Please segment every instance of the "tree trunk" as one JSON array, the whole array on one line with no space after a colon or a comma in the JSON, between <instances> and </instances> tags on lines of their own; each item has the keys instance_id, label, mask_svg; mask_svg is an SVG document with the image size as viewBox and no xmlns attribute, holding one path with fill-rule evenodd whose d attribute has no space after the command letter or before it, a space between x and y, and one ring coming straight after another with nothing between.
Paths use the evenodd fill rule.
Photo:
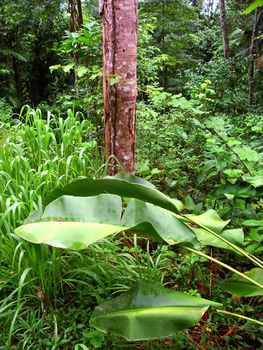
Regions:
<instances>
[{"instance_id":1,"label":"tree trunk","mask_svg":"<svg viewBox=\"0 0 263 350\"><path fill-rule=\"evenodd\" d=\"M230 54L229 45L228 34L226 17L225 0L220 0L220 17L221 29L223 38L224 56L225 59L228 59Z\"/></svg>"},{"instance_id":2,"label":"tree trunk","mask_svg":"<svg viewBox=\"0 0 263 350\"><path fill-rule=\"evenodd\" d=\"M83 24L83 20L82 9L81 0L69 0L68 6L69 4L70 24L70 32L74 32L78 31L82 28ZM76 98L79 98L79 89L78 78L77 74L76 69L79 63L79 58L77 52L75 52L70 55L74 62L75 66L74 65L73 75L75 91L75 94ZM79 44L78 47L79 49Z\"/></svg>"},{"instance_id":3,"label":"tree trunk","mask_svg":"<svg viewBox=\"0 0 263 350\"><path fill-rule=\"evenodd\" d=\"M103 17L103 80L104 112L105 138L106 158L111 157L108 171L111 176L117 173L119 169L117 163L120 162L124 169L134 175L135 155L135 126L136 104L137 90L136 69L137 47L137 0L105 0L100 2L100 11Z\"/></svg>"},{"instance_id":4,"label":"tree trunk","mask_svg":"<svg viewBox=\"0 0 263 350\"><path fill-rule=\"evenodd\" d=\"M79 29L81 29L83 25L83 18L82 9L81 0L77 0L78 17L78 25Z\"/></svg>"},{"instance_id":5,"label":"tree trunk","mask_svg":"<svg viewBox=\"0 0 263 350\"><path fill-rule=\"evenodd\" d=\"M16 58L14 56L12 59L12 64L13 68L14 76L16 91L17 103L20 108L22 98L21 93L21 86L19 70L18 62Z\"/></svg>"},{"instance_id":6,"label":"tree trunk","mask_svg":"<svg viewBox=\"0 0 263 350\"><path fill-rule=\"evenodd\" d=\"M258 17L260 13L260 8L257 8L255 14L253 27L251 41L249 56L248 77L248 103L251 107L253 103L254 87L255 76L254 71L254 63L257 50L256 42L256 38L258 29Z\"/></svg>"},{"instance_id":7,"label":"tree trunk","mask_svg":"<svg viewBox=\"0 0 263 350\"><path fill-rule=\"evenodd\" d=\"M69 0L68 5L70 16L70 32L75 32L81 29L81 28L83 24L83 20L82 9L81 0Z\"/></svg>"}]
</instances>

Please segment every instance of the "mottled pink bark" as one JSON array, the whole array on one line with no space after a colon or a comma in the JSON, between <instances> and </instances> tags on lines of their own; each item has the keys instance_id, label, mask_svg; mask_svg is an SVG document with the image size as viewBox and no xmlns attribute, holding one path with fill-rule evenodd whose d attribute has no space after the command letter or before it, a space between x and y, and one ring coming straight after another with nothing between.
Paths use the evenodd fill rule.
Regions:
<instances>
[{"instance_id":1,"label":"mottled pink bark","mask_svg":"<svg viewBox=\"0 0 263 350\"><path fill-rule=\"evenodd\" d=\"M126 171L132 174L134 173L135 156L135 118L137 90L136 69L137 47L137 0L104 0L103 7L101 10L103 18L103 68L104 72L103 77L104 101L105 133L106 157L114 156L122 164ZM109 169L109 174L113 175L120 170L117 165L117 162L112 158Z\"/></svg>"}]
</instances>

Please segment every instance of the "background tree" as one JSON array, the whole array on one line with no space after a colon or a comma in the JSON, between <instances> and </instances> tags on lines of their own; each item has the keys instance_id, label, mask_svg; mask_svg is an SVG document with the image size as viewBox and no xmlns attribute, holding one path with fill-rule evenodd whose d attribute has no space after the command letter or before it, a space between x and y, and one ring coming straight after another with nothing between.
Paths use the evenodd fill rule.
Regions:
<instances>
[{"instance_id":1,"label":"background tree","mask_svg":"<svg viewBox=\"0 0 263 350\"><path fill-rule=\"evenodd\" d=\"M230 54L229 49L228 31L227 26L226 11L225 4L225 0L220 0L220 15L221 29L223 38L224 54L225 59L228 59Z\"/></svg>"},{"instance_id":2,"label":"background tree","mask_svg":"<svg viewBox=\"0 0 263 350\"><path fill-rule=\"evenodd\" d=\"M16 1L2 0L0 4L0 24L1 28L0 41L0 49L3 53L0 63L2 67L2 83L0 89L1 96L6 98L15 108L19 109L23 104L30 103L35 105L44 100L47 100L52 93L53 78L50 73L49 66L55 63L57 59L57 55L51 50L54 44L60 40L66 28L66 23L63 16L63 7L60 0L50 1L43 1L37 0L33 2L29 0L18 0Z\"/></svg>"},{"instance_id":3,"label":"background tree","mask_svg":"<svg viewBox=\"0 0 263 350\"><path fill-rule=\"evenodd\" d=\"M251 38L251 43L249 51L249 56L248 77L248 102L250 107L253 103L254 87L255 81L255 75L254 68L255 64L254 64L257 52L258 47L257 42L257 38L259 23L261 11L261 7L258 7L255 12L253 27Z\"/></svg>"},{"instance_id":4,"label":"background tree","mask_svg":"<svg viewBox=\"0 0 263 350\"><path fill-rule=\"evenodd\" d=\"M137 91L136 61L137 55L137 0L105 0L101 10L103 18L103 86L105 125L105 137L106 157L112 156L120 162L128 172L134 173L135 159L135 114ZM111 175L118 171L115 159L112 159L109 169Z\"/></svg>"},{"instance_id":5,"label":"background tree","mask_svg":"<svg viewBox=\"0 0 263 350\"><path fill-rule=\"evenodd\" d=\"M70 22L70 30L71 32L75 32L79 30L80 30L81 26L82 28L83 22L82 7L81 0L69 0L69 4Z\"/></svg>"}]
</instances>

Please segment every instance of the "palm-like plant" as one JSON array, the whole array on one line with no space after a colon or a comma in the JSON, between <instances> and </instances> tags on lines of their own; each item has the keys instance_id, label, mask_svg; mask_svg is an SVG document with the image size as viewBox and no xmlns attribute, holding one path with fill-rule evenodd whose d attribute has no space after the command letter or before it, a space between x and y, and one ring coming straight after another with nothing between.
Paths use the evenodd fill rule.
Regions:
<instances>
[{"instance_id":1,"label":"palm-like plant","mask_svg":"<svg viewBox=\"0 0 263 350\"><path fill-rule=\"evenodd\" d=\"M63 188L53 191L46 198L44 211L31 215L22 226L18 227L15 232L19 236L31 242L69 249L84 249L89 245L114 233L125 231L139 232L157 241L163 241L170 245L176 245L209 259L234 273L235 276L225 282L225 289L235 295L244 296L263 295L263 263L256 257L247 253L243 247L243 231L236 229L224 230L228 222L222 220L213 209L199 216L182 214L183 204L163 194L148 182L139 178L125 174L119 174L114 177L107 177L97 180L87 178L75 181ZM105 303L96 308L91 319L91 324L97 328L105 332L109 331L131 340L160 338L174 335L177 330L190 327L197 323L209 306L220 308L220 304L204 299L190 297L186 294L174 292L148 283L139 282L127 292L113 300ZM256 267L249 272L245 274L226 264L204 253L201 248L207 245L213 246L225 249L229 249L251 261ZM263 323L243 316L230 313L231 315L247 319L263 326ZM127 204L121 198L130 198ZM229 312L217 309L222 313Z\"/></svg>"}]
</instances>

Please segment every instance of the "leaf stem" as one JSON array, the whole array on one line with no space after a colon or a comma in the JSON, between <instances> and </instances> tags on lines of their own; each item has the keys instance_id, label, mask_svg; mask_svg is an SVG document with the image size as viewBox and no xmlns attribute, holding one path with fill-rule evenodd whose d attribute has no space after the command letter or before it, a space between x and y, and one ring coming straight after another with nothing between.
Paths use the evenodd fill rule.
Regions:
<instances>
[{"instance_id":1,"label":"leaf stem","mask_svg":"<svg viewBox=\"0 0 263 350\"><path fill-rule=\"evenodd\" d=\"M220 235L192 219L187 216L183 215L182 215L186 220L197 225L201 228L205 230L213 235L222 241L227 244L242 255L244 256L250 260L256 265L263 269L263 263L257 258L249 254L241 248L229 241Z\"/></svg>"},{"instance_id":2,"label":"leaf stem","mask_svg":"<svg viewBox=\"0 0 263 350\"><path fill-rule=\"evenodd\" d=\"M247 317L242 315L230 312L223 310L215 310L219 313L230 315L236 317L252 322L260 325L263 326L263 322Z\"/></svg>"},{"instance_id":3,"label":"leaf stem","mask_svg":"<svg viewBox=\"0 0 263 350\"><path fill-rule=\"evenodd\" d=\"M220 265L234 273L238 275L242 278L253 284L259 288L263 290L263 285L257 282L249 277L243 273L222 262L208 255L197 250L193 249L189 247L183 247L186 249L197 254L206 258Z\"/></svg>"}]
</instances>

